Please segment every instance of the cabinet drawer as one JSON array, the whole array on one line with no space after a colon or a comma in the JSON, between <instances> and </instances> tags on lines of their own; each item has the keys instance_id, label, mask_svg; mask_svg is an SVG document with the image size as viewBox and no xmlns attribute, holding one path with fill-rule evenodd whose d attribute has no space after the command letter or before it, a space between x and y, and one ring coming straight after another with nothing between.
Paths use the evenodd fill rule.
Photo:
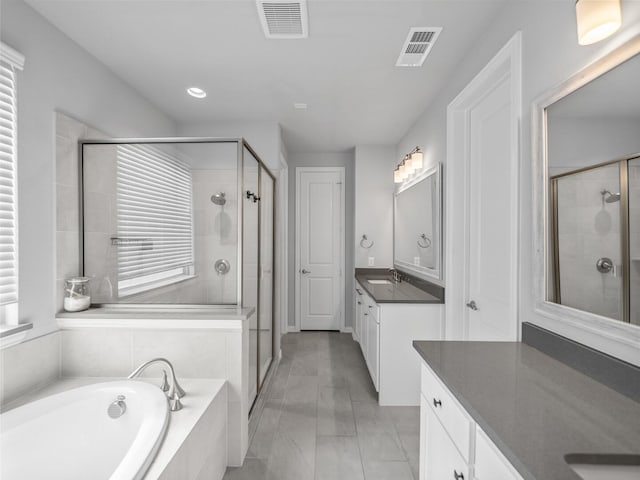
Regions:
<instances>
[{"instance_id":1,"label":"cabinet drawer","mask_svg":"<svg viewBox=\"0 0 640 480\"><path fill-rule=\"evenodd\" d=\"M468 414L436 376L423 361L422 366L421 385L422 393L427 400L431 408L446 430L467 463L470 461L470 441L473 430L474 423Z\"/></svg>"}]
</instances>

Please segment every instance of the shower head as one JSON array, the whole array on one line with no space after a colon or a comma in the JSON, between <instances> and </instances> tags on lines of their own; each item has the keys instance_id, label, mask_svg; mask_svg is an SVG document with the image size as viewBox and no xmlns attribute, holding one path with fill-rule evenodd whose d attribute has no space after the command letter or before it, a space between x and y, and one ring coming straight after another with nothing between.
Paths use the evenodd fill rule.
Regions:
<instances>
[{"instance_id":1,"label":"shower head","mask_svg":"<svg viewBox=\"0 0 640 480\"><path fill-rule=\"evenodd\" d=\"M226 201L225 194L224 192L220 192L211 196L211 201L215 204L221 206L225 205Z\"/></svg>"},{"instance_id":2,"label":"shower head","mask_svg":"<svg viewBox=\"0 0 640 480\"><path fill-rule=\"evenodd\" d=\"M603 190L600 192L603 197L603 200L607 203L614 203L620 200L621 195L619 194L621 193L611 193L611 192L607 190Z\"/></svg>"}]
</instances>

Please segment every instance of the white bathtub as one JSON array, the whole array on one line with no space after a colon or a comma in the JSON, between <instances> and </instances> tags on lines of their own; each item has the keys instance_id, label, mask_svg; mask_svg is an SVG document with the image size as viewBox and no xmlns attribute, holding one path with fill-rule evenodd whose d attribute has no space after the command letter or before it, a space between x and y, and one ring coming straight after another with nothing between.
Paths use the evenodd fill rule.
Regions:
<instances>
[{"instance_id":1,"label":"white bathtub","mask_svg":"<svg viewBox=\"0 0 640 480\"><path fill-rule=\"evenodd\" d=\"M164 393L156 386L141 382L126 380L92 384L47 397L14 409L0 415L0 477L4 480L98 480L102 479L119 480L141 479L151 463L164 437L169 418L168 404ZM110 418L107 413L108 406L117 399L118 395L125 395L126 412L117 419Z\"/></svg>"}]
</instances>

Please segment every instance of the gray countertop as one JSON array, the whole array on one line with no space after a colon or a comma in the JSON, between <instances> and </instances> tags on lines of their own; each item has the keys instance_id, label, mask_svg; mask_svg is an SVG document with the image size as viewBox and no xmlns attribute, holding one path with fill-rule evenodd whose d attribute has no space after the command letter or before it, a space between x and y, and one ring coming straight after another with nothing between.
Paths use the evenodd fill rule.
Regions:
<instances>
[{"instance_id":1,"label":"gray countertop","mask_svg":"<svg viewBox=\"0 0 640 480\"><path fill-rule=\"evenodd\" d=\"M517 470L525 480L581 480L563 459L565 454L640 454L640 404L622 395L531 347L521 343L502 342L413 341L415 349Z\"/></svg>"},{"instance_id":2,"label":"gray countertop","mask_svg":"<svg viewBox=\"0 0 640 480\"><path fill-rule=\"evenodd\" d=\"M391 275L379 273L374 270L371 272L364 272L361 270L356 273L355 277L358 282L371 297L378 303L444 303L444 298L433 294L419 288L406 281L397 283L393 282ZM376 280L385 279L391 281L391 284L372 284L368 282L369 279Z\"/></svg>"}]
</instances>

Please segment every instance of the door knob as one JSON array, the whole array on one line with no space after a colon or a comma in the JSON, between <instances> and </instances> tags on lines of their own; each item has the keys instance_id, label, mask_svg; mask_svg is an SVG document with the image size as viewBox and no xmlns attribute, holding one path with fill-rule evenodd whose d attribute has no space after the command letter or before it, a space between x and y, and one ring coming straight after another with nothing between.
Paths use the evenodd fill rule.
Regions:
<instances>
[{"instance_id":1,"label":"door knob","mask_svg":"<svg viewBox=\"0 0 640 480\"><path fill-rule=\"evenodd\" d=\"M478 307L475 301L476 300L472 300L465 305L472 310L477 311L478 309Z\"/></svg>"},{"instance_id":2,"label":"door knob","mask_svg":"<svg viewBox=\"0 0 640 480\"><path fill-rule=\"evenodd\" d=\"M309 274L312 272L303 268L301 271L302 274Z\"/></svg>"}]
</instances>

